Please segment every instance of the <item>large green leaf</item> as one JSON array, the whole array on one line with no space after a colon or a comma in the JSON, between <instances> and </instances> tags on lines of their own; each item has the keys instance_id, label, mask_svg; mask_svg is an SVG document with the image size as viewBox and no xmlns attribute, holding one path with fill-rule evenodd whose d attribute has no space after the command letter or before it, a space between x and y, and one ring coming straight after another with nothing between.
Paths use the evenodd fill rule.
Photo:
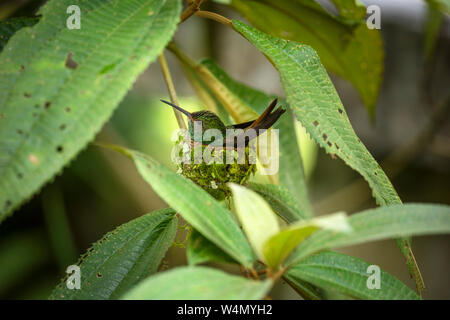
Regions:
<instances>
[{"instance_id":1,"label":"large green leaf","mask_svg":"<svg viewBox=\"0 0 450 320\"><path fill-rule=\"evenodd\" d=\"M282 186L269 184L248 183L248 188L249 188L257 193L265 199L276 213L287 222L290 223L300 220L306 219L308 217L302 210L298 202L287 189Z\"/></svg>"},{"instance_id":2,"label":"large green leaf","mask_svg":"<svg viewBox=\"0 0 450 320\"><path fill-rule=\"evenodd\" d=\"M250 121L256 118L258 114L262 113L265 109L275 97L256 90L234 80L210 59L205 59L198 65L175 47L170 47L174 52L182 63L187 74L197 93L209 110L218 111L225 109L233 119L235 123ZM301 154L299 150L293 115L290 109L289 111L280 118L274 127L279 129L279 178L280 184L286 186L297 199L302 212L308 217L312 216L312 210L309 202ZM280 101L280 105L284 105L284 101Z\"/></svg>"},{"instance_id":3,"label":"large green leaf","mask_svg":"<svg viewBox=\"0 0 450 320\"><path fill-rule=\"evenodd\" d=\"M289 254L306 238L315 232L320 229L329 230L338 233L348 233L352 231L346 215L342 213L338 213L298 222L289 226L277 234L270 237L265 243L262 249L265 260L270 268L276 270Z\"/></svg>"},{"instance_id":4,"label":"large green leaf","mask_svg":"<svg viewBox=\"0 0 450 320\"><path fill-rule=\"evenodd\" d=\"M354 232L348 233L337 233L325 230L319 231L301 243L290 257L288 258L287 265L292 265L303 259L309 255L320 250L329 249L358 244L366 242L391 238L413 235L419 235L443 233L450 233L450 207L445 205L425 204L405 204L403 205L395 205L366 210L360 213L352 215L348 220Z\"/></svg>"},{"instance_id":5,"label":"large green leaf","mask_svg":"<svg viewBox=\"0 0 450 320\"><path fill-rule=\"evenodd\" d=\"M119 1L81 0L76 3L81 9L81 30L71 30L66 27L67 9L74 2L70 0L51 0L38 13L43 16L33 28L24 28L11 38L0 55L0 220L32 195L57 173L95 136L137 77L162 50L175 31L181 8L181 0L127 0Z\"/></svg>"},{"instance_id":6,"label":"large green leaf","mask_svg":"<svg viewBox=\"0 0 450 320\"><path fill-rule=\"evenodd\" d=\"M232 192L235 210L250 243L261 260L265 261L265 257L263 251L264 245L268 239L279 233L280 229L276 216L266 201L255 192L240 185L230 183L229 185Z\"/></svg>"},{"instance_id":7,"label":"large green leaf","mask_svg":"<svg viewBox=\"0 0 450 320\"><path fill-rule=\"evenodd\" d=\"M166 252L171 245L175 236L177 228L177 219L172 209L163 209L140 217L121 226L106 235L92 246L81 258L78 264L81 272L81 290L71 290L67 288L65 279L57 286L49 299L117 299L138 282L148 276L156 272L158 267Z\"/></svg>"},{"instance_id":8,"label":"large green leaf","mask_svg":"<svg viewBox=\"0 0 450 320\"><path fill-rule=\"evenodd\" d=\"M294 113L289 107L284 117L281 117L275 127L280 130L279 139L280 152L279 159L279 179L280 185L286 187L295 198L300 210L296 220L306 217L308 218L314 215L309 198L302 155L306 155L310 152L315 152L317 148L316 144L305 134L304 137L305 140L298 140L296 130L296 122ZM299 151L299 143L304 147Z\"/></svg>"},{"instance_id":9,"label":"large green leaf","mask_svg":"<svg viewBox=\"0 0 450 320\"><path fill-rule=\"evenodd\" d=\"M270 59L279 72L281 80L287 99L297 118L316 141L321 146L329 153L335 154L345 161L348 165L358 171L368 182L379 205L402 203L388 178L381 168L356 135L351 125L341 101L316 52L309 46L271 36L234 19L233 27ZM410 273L414 276L419 291L423 290L423 283L409 243L406 239L399 239L398 243L401 250L406 259Z\"/></svg>"},{"instance_id":10,"label":"large green leaf","mask_svg":"<svg viewBox=\"0 0 450 320\"><path fill-rule=\"evenodd\" d=\"M150 157L141 153L116 147L112 147L128 156L132 158L139 172L146 182L150 184L158 195L164 200L173 208L200 233L219 247L232 257L247 267L251 266L255 259L253 252L245 237L234 218L232 213L205 191L190 180L168 169Z\"/></svg>"},{"instance_id":11,"label":"large green leaf","mask_svg":"<svg viewBox=\"0 0 450 320\"><path fill-rule=\"evenodd\" d=\"M30 27L34 25L39 21L39 17L22 17L18 18L14 18L4 21L0 21L0 53L4 47L11 37L19 30L25 27Z\"/></svg>"},{"instance_id":12,"label":"large green leaf","mask_svg":"<svg viewBox=\"0 0 450 320\"><path fill-rule=\"evenodd\" d=\"M213 243L203 236L202 234L195 230L194 229L190 236L188 246L186 252L187 257L189 265L195 265L204 263L209 262L236 263L236 261L227 254Z\"/></svg>"},{"instance_id":13,"label":"large green leaf","mask_svg":"<svg viewBox=\"0 0 450 320\"><path fill-rule=\"evenodd\" d=\"M142 300L239 300L262 299L270 289L272 285L271 280L259 281L249 280L242 277L229 275L224 272L204 267L180 267L148 278L125 295L123 299Z\"/></svg>"},{"instance_id":14,"label":"large green leaf","mask_svg":"<svg viewBox=\"0 0 450 320\"><path fill-rule=\"evenodd\" d=\"M295 283L301 281L305 281L323 289L334 290L352 297L362 299L381 299L385 300L414 299L420 299L417 294L395 277L380 269L380 288L369 289L367 285L368 278L372 273L368 272L368 268L371 264L359 259L344 254L333 252L323 252L311 256L290 268L284 276L288 281Z\"/></svg>"},{"instance_id":15,"label":"large green leaf","mask_svg":"<svg viewBox=\"0 0 450 320\"><path fill-rule=\"evenodd\" d=\"M318 4L310 0L233 0L232 5L239 11L254 25L259 29L274 36L309 45L315 49L326 67L331 71L349 80L357 89L371 116L374 116L377 98L382 78L384 53L381 36L378 30L368 30L364 17L365 8L357 5L352 0L340 1L334 1L343 16L336 17L328 13Z\"/></svg>"},{"instance_id":16,"label":"large green leaf","mask_svg":"<svg viewBox=\"0 0 450 320\"><path fill-rule=\"evenodd\" d=\"M344 108L334 87L314 50L308 46L274 37L266 34L241 22L235 20L232 25L246 38L272 61L280 73L282 84L287 96L287 100L298 119L320 146L330 153L338 155L350 166L361 173L368 182L373 190L377 202L382 205L401 202L387 177L356 135L345 112Z\"/></svg>"}]
</instances>

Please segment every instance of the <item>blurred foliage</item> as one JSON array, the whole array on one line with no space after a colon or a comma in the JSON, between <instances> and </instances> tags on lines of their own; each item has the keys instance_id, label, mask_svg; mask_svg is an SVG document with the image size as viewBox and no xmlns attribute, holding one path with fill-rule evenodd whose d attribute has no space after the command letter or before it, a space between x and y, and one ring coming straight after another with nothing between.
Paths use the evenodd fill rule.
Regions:
<instances>
[{"instance_id":1,"label":"blurred foliage","mask_svg":"<svg viewBox=\"0 0 450 320\"><path fill-rule=\"evenodd\" d=\"M143 182L130 161L90 144L61 174L38 195L23 206L0 226L0 298L46 298L64 274L65 266L104 234L117 226L141 215L168 206ZM386 75L379 100L376 125L371 126L361 111L361 103L353 89L339 79L332 78L357 133L378 160L404 144L418 132L434 106L434 98L448 95L448 36L438 31L449 22L439 11L430 11L428 28L421 34L409 31L408 27L383 21L382 34L386 44ZM115 143L146 153L165 166L177 170L170 160L172 131L178 127L172 109L158 101L166 96L166 90L157 83L161 81L158 65L152 65L149 71L142 75L99 135L97 141ZM403 172L392 181L404 201L438 202L450 204L449 126L444 117L443 122L432 140L420 146L417 155L407 160ZM358 177L340 161L331 159L313 143L304 129L297 125L297 134L308 139L300 138L301 153L314 205L326 198L338 209L354 203L356 198L362 195L362 202L357 204L358 210L374 206L369 190L365 184L349 197L335 197L335 191L339 191ZM429 288L424 297L437 298L449 298L448 286L450 279L446 271L450 260L448 236L418 238L413 242ZM257 81L265 67L258 58L259 54L242 45L239 39L224 37L226 30L220 26L213 31L197 36L202 41L211 37L208 50L216 55L212 57L228 70L231 65L221 62L218 53L223 56L239 50L248 67L232 76L249 84ZM355 248L346 252L383 265L390 272L406 283L411 284L405 271L401 267L402 261L389 243L383 242L370 247L374 250ZM6 1L0 4L0 20L13 16L32 16L42 1ZM204 108L197 98L193 97L185 79L173 63L175 84L181 89L180 105L192 112ZM433 101L421 100L417 95L428 94L427 87L420 84L422 71L420 43L423 39L433 70L424 81L433 88ZM171 248L163 262L165 268L185 264L185 251ZM203 21L194 17L183 26L189 31L205 27ZM194 38L178 36L177 41L182 46L194 43ZM272 297L296 297L287 290L276 291ZM264 81L276 91L278 80L265 76ZM209 242L211 253L224 257L222 252ZM329 298L344 298L335 292L321 292ZM218 11L232 16L231 12L224 6L217 6ZM319 284L316 269L309 277ZM429 3L447 3L443 0ZM300 280L297 285L305 286Z\"/></svg>"}]
</instances>

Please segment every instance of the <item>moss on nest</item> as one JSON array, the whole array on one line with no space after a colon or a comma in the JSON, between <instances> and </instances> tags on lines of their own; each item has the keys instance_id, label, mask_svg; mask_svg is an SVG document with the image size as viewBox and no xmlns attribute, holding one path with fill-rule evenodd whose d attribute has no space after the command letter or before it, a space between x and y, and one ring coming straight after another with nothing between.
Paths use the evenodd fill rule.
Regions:
<instances>
[{"instance_id":1,"label":"moss on nest","mask_svg":"<svg viewBox=\"0 0 450 320\"><path fill-rule=\"evenodd\" d=\"M203 155L207 146L201 145L191 148L185 146L184 150L185 154L190 152L190 159L178 164L179 170L178 172L191 180L202 188L218 200L224 200L232 194L226 184L229 182L240 184L245 184L251 176L255 174L256 168L255 161L250 161L250 159L254 160L253 154L248 147L245 150L245 162L241 164L238 163L238 151L233 149L210 149L211 154L211 158L208 162L202 161L195 161L195 155ZM226 163L227 156L235 160L231 163ZM213 160L219 158L223 159L223 163L217 163ZM181 140L175 143L183 143ZM178 149L182 150L183 148Z\"/></svg>"}]
</instances>

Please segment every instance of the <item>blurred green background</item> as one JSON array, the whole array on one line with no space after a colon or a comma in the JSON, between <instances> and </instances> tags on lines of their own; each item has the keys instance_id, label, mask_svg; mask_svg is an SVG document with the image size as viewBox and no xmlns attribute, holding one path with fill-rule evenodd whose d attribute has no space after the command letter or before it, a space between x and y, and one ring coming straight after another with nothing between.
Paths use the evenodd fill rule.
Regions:
<instances>
[{"instance_id":1,"label":"blurred green background","mask_svg":"<svg viewBox=\"0 0 450 320\"><path fill-rule=\"evenodd\" d=\"M423 57L423 21L426 14L426 5L419 6L411 13L406 0L404 11L389 7L383 8L383 1L374 1L382 7L382 33L385 49L385 73L374 124L370 121L356 90L345 80L331 76L357 134L387 172L404 202L426 202L450 204L450 125L448 108L442 109L440 103L449 94L450 74L450 36L448 15L446 16L433 57L427 63ZM131 162L121 155L89 145L70 165L37 195L0 225L0 299L45 299L63 275L66 267L76 262L78 256L105 233L119 225L141 215L167 206L140 177ZM170 137L177 125L171 109L158 101L168 96L159 67L155 62L139 78L96 140L123 145L150 154L159 161L173 167L170 161L171 144ZM193 17L181 26L176 35L178 45L195 58L211 57L234 78L263 91L283 96L278 74L260 53L238 35L216 23ZM340 160L334 160L306 140L307 146L302 151L307 163L309 194L318 215L343 210L352 213L375 205L367 185L358 175ZM428 236L414 238L413 248L427 286L423 298L450 299L450 236ZM394 241L382 241L344 249L342 251L379 265L412 287L404 261ZM202 108L172 53L166 53L182 106L191 111ZM44 1L15 0L0 2L0 19L26 15L31 16ZM184 248L171 248L163 262L165 269L186 263ZM295 299L297 295L285 284L279 283L271 298ZM243 19L223 6L207 2L205 7L231 18Z\"/></svg>"}]
</instances>

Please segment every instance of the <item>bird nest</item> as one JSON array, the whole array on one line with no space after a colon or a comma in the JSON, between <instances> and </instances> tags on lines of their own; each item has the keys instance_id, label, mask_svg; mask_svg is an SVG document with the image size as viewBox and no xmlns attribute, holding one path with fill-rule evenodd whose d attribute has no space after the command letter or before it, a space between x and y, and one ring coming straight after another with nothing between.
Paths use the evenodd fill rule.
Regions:
<instances>
[{"instance_id":1,"label":"bird nest","mask_svg":"<svg viewBox=\"0 0 450 320\"><path fill-rule=\"evenodd\" d=\"M207 146L199 144L195 145L191 143L189 144L182 141L177 141L178 148L182 161L178 161L178 172L198 185L218 200L223 200L231 196L231 192L227 185L230 182L238 184L245 184L251 176L256 173L256 156L253 150L248 147L237 149L232 148L230 149Z\"/></svg>"}]
</instances>

